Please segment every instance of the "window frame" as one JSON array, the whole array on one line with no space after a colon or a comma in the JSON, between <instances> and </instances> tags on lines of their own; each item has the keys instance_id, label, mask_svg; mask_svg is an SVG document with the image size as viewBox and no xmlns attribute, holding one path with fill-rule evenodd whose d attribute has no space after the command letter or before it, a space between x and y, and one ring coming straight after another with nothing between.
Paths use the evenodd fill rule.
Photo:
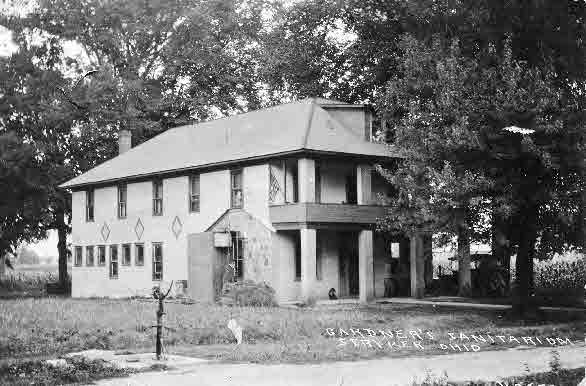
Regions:
<instances>
[{"instance_id":1,"label":"window frame","mask_svg":"<svg viewBox=\"0 0 586 386\"><path fill-rule=\"evenodd\" d=\"M86 222L94 222L95 218L95 190L92 188L85 190L85 212Z\"/></svg>"},{"instance_id":2,"label":"window frame","mask_svg":"<svg viewBox=\"0 0 586 386\"><path fill-rule=\"evenodd\" d=\"M163 242L153 242L152 245L152 281L162 281L163 279L164 267ZM156 255L157 247L160 247L160 262L157 262L157 257ZM161 264L160 265L160 271L156 271L157 263ZM157 278L157 274L159 275Z\"/></svg>"},{"instance_id":3,"label":"window frame","mask_svg":"<svg viewBox=\"0 0 586 386\"><path fill-rule=\"evenodd\" d=\"M231 209L242 209L244 206L244 202L243 187L244 183L243 174L243 168L235 169L230 171L230 205ZM240 201L239 205L236 205L235 201L235 192L240 191ZM240 187L234 187L235 177L236 176L240 175Z\"/></svg>"},{"instance_id":4,"label":"window frame","mask_svg":"<svg viewBox=\"0 0 586 386\"><path fill-rule=\"evenodd\" d=\"M121 265L124 266L130 266L132 265L132 261L131 244L127 243L121 245L122 254ZM128 259L126 262L126 257L125 253L126 249L128 252Z\"/></svg>"},{"instance_id":5,"label":"window frame","mask_svg":"<svg viewBox=\"0 0 586 386\"><path fill-rule=\"evenodd\" d=\"M201 195L201 181L200 174L191 174L188 179L189 188L188 203L188 209L190 213L200 213ZM194 182L197 181L197 191L195 194L194 189ZM197 204L197 208L194 210L194 202L198 203Z\"/></svg>"},{"instance_id":6,"label":"window frame","mask_svg":"<svg viewBox=\"0 0 586 386\"><path fill-rule=\"evenodd\" d=\"M97 247L98 251L97 256L97 266L106 266L107 257L106 256L107 252L106 249L106 245L98 245ZM101 251L103 251L103 260L100 259Z\"/></svg>"},{"instance_id":7,"label":"window frame","mask_svg":"<svg viewBox=\"0 0 586 386\"><path fill-rule=\"evenodd\" d=\"M244 238L240 232L231 232L231 248L230 252L232 260L234 264L234 281L244 281L244 255L246 239ZM236 248L234 247L236 244Z\"/></svg>"},{"instance_id":8,"label":"window frame","mask_svg":"<svg viewBox=\"0 0 586 386\"><path fill-rule=\"evenodd\" d=\"M95 253L93 244L88 246L86 246L86 266L91 267L95 266ZM91 260L91 264L90 263Z\"/></svg>"},{"instance_id":9,"label":"window frame","mask_svg":"<svg viewBox=\"0 0 586 386\"><path fill-rule=\"evenodd\" d=\"M74 249L74 266L77 267L81 267L83 264L83 247L81 246L75 246Z\"/></svg>"},{"instance_id":10,"label":"window frame","mask_svg":"<svg viewBox=\"0 0 586 386\"><path fill-rule=\"evenodd\" d=\"M143 243L135 243L135 266L144 266L145 248L145 244ZM143 248L142 249L142 262L139 263L138 258L139 255L138 250L139 247Z\"/></svg>"},{"instance_id":11,"label":"window frame","mask_svg":"<svg viewBox=\"0 0 586 386\"><path fill-rule=\"evenodd\" d=\"M152 197L153 207L152 205L153 216L162 216L164 211L163 202L163 195L164 197L163 188L163 179L155 179L152 183ZM158 191L157 187L160 186L160 197L156 195ZM160 211L156 210L160 207ZM159 202L160 206L157 205Z\"/></svg>"},{"instance_id":12,"label":"window frame","mask_svg":"<svg viewBox=\"0 0 586 386\"><path fill-rule=\"evenodd\" d=\"M126 183L122 183L117 186L117 214L119 219L125 219L127 216L127 208L128 194L127 185ZM124 201L122 201L121 196L123 192L124 194Z\"/></svg>"},{"instance_id":13,"label":"window frame","mask_svg":"<svg viewBox=\"0 0 586 386\"><path fill-rule=\"evenodd\" d=\"M112 279L118 279L119 277L119 265L120 267L118 252L118 246L117 244L113 244L109 246L110 253L109 272L109 278ZM114 276L113 271L113 264L116 264L116 273ZM116 257L115 261L113 258L114 256L111 252L115 250L116 252L115 257Z\"/></svg>"}]
</instances>

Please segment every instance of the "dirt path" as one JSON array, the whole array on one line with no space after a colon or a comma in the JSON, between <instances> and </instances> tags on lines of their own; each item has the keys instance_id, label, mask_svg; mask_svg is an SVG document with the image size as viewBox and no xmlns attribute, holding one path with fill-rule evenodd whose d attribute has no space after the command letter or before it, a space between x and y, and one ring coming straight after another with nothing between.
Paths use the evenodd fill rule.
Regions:
<instances>
[{"instance_id":1,"label":"dirt path","mask_svg":"<svg viewBox=\"0 0 586 386\"><path fill-rule=\"evenodd\" d=\"M178 386L187 385L210 386L240 386L317 385L322 386L377 385L409 385L416 379L421 380L430 372L438 376L446 372L450 381L464 381L475 380L496 381L501 378L526 374L547 371L552 357L553 348L515 349L411 358L389 359L304 365L221 364L212 362L186 366L173 371L144 373L125 378L101 381L97 384L104 386L123 385L167 385ZM585 345L558 347L560 365L564 368L576 368L585 365Z\"/></svg>"}]
</instances>

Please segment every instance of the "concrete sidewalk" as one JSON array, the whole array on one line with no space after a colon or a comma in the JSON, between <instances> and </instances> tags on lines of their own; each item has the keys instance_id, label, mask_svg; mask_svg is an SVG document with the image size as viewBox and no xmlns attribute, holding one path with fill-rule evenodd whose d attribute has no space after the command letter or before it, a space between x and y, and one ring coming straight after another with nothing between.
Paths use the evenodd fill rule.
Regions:
<instances>
[{"instance_id":1,"label":"concrete sidewalk","mask_svg":"<svg viewBox=\"0 0 586 386\"><path fill-rule=\"evenodd\" d=\"M424 305L445 306L454 307L469 308L485 310L506 310L511 308L511 305L500 304L478 303L458 301L449 301L454 297L444 297L446 298L439 297L420 299L402 297L400 298L388 298L376 299L376 304L401 304ZM586 308L572 307L549 307L543 306L539 308L548 311L561 311L586 312Z\"/></svg>"},{"instance_id":2,"label":"concrete sidewalk","mask_svg":"<svg viewBox=\"0 0 586 386\"><path fill-rule=\"evenodd\" d=\"M467 381L474 380L497 381L503 378L533 373L548 371L552 355L553 348L516 348L506 350L407 358L299 365L290 364L276 365L248 364L224 364L211 362L184 366L172 371L142 373L126 378L104 380L97 383L102 386L139 385L168 385L179 386L186 385L211 386L279 386L300 385L304 386L317 385L323 386L378 385L384 386L397 385L411 385L414 380L423 380L429 373L439 376L447 372L450 381ZM564 368L577 368L584 365L585 348L583 344L555 348L559 354L560 365Z\"/></svg>"}]
</instances>

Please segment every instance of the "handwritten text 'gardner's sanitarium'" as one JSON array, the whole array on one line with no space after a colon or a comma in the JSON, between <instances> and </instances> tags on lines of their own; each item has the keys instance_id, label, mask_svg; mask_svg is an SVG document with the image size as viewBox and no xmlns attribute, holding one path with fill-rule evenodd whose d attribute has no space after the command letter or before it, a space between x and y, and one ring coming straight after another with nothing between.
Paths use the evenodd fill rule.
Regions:
<instances>
[{"instance_id":1,"label":"handwritten text 'gardner's sanitarium'","mask_svg":"<svg viewBox=\"0 0 586 386\"><path fill-rule=\"evenodd\" d=\"M399 330L359 328L326 328L324 336L338 338L338 347L378 349L399 349L411 347L422 350L431 345L442 350L453 351L479 351L482 345L504 344L511 345L556 346L575 344L568 338L535 336L526 337L509 335L485 334L466 334L462 332L449 332L442 334L447 336L438 336L432 331L424 331L420 329L412 330ZM446 341L440 342L440 338Z\"/></svg>"}]
</instances>

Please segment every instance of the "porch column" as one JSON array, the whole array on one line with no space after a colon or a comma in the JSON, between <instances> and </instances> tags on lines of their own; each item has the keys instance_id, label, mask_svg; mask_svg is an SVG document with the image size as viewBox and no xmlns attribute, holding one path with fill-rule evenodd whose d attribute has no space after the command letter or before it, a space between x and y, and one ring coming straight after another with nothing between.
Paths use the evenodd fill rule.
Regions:
<instances>
[{"instance_id":1,"label":"porch column","mask_svg":"<svg viewBox=\"0 0 586 386\"><path fill-rule=\"evenodd\" d=\"M298 175L299 197L299 203L315 202L315 161L312 159L302 158L298 160Z\"/></svg>"},{"instance_id":2,"label":"porch column","mask_svg":"<svg viewBox=\"0 0 586 386\"><path fill-rule=\"evenodd\" d=\"M357 203L360 205L367 205L371 204L372 200L371 174L372 169L371 165L365 164L361 164L357 166Z\"/></svg>"},{"instance_id":3,"label":"porch column","mask_svg":"<svg viewBox=\"0 0 586 386\"><path fill-rule=\"evenodd\" d=\"M358 239L359 267L359 299L361 303L366 303L374 298L374 270L373 247L373 231L369 230L363 230L359 232Z\"/></svg>"},{"instance_id":4,"label":"porch column","mask_svg":"<svg viewBox=\"0 0 586 386\"><path fill-rule=\"evenodd\" d=\"M301 257L301 291L302 299L305 300L310 296L315 295L313 292L316 280L316 229L302 229L300 231Z\"/></svg>"},{"instance_id":5,"label":"porch column","mask_svg":"<svg viewBox=\"0 0 586 386\"><path fill-rule=\"evenodd\" d=\"M424 297L425 285L425 278L424 273L425 269L424 246L423 236L420 234L413 234L410 239L410 275L411 297L420 299Z\"/></svg>"}]
</instances>

